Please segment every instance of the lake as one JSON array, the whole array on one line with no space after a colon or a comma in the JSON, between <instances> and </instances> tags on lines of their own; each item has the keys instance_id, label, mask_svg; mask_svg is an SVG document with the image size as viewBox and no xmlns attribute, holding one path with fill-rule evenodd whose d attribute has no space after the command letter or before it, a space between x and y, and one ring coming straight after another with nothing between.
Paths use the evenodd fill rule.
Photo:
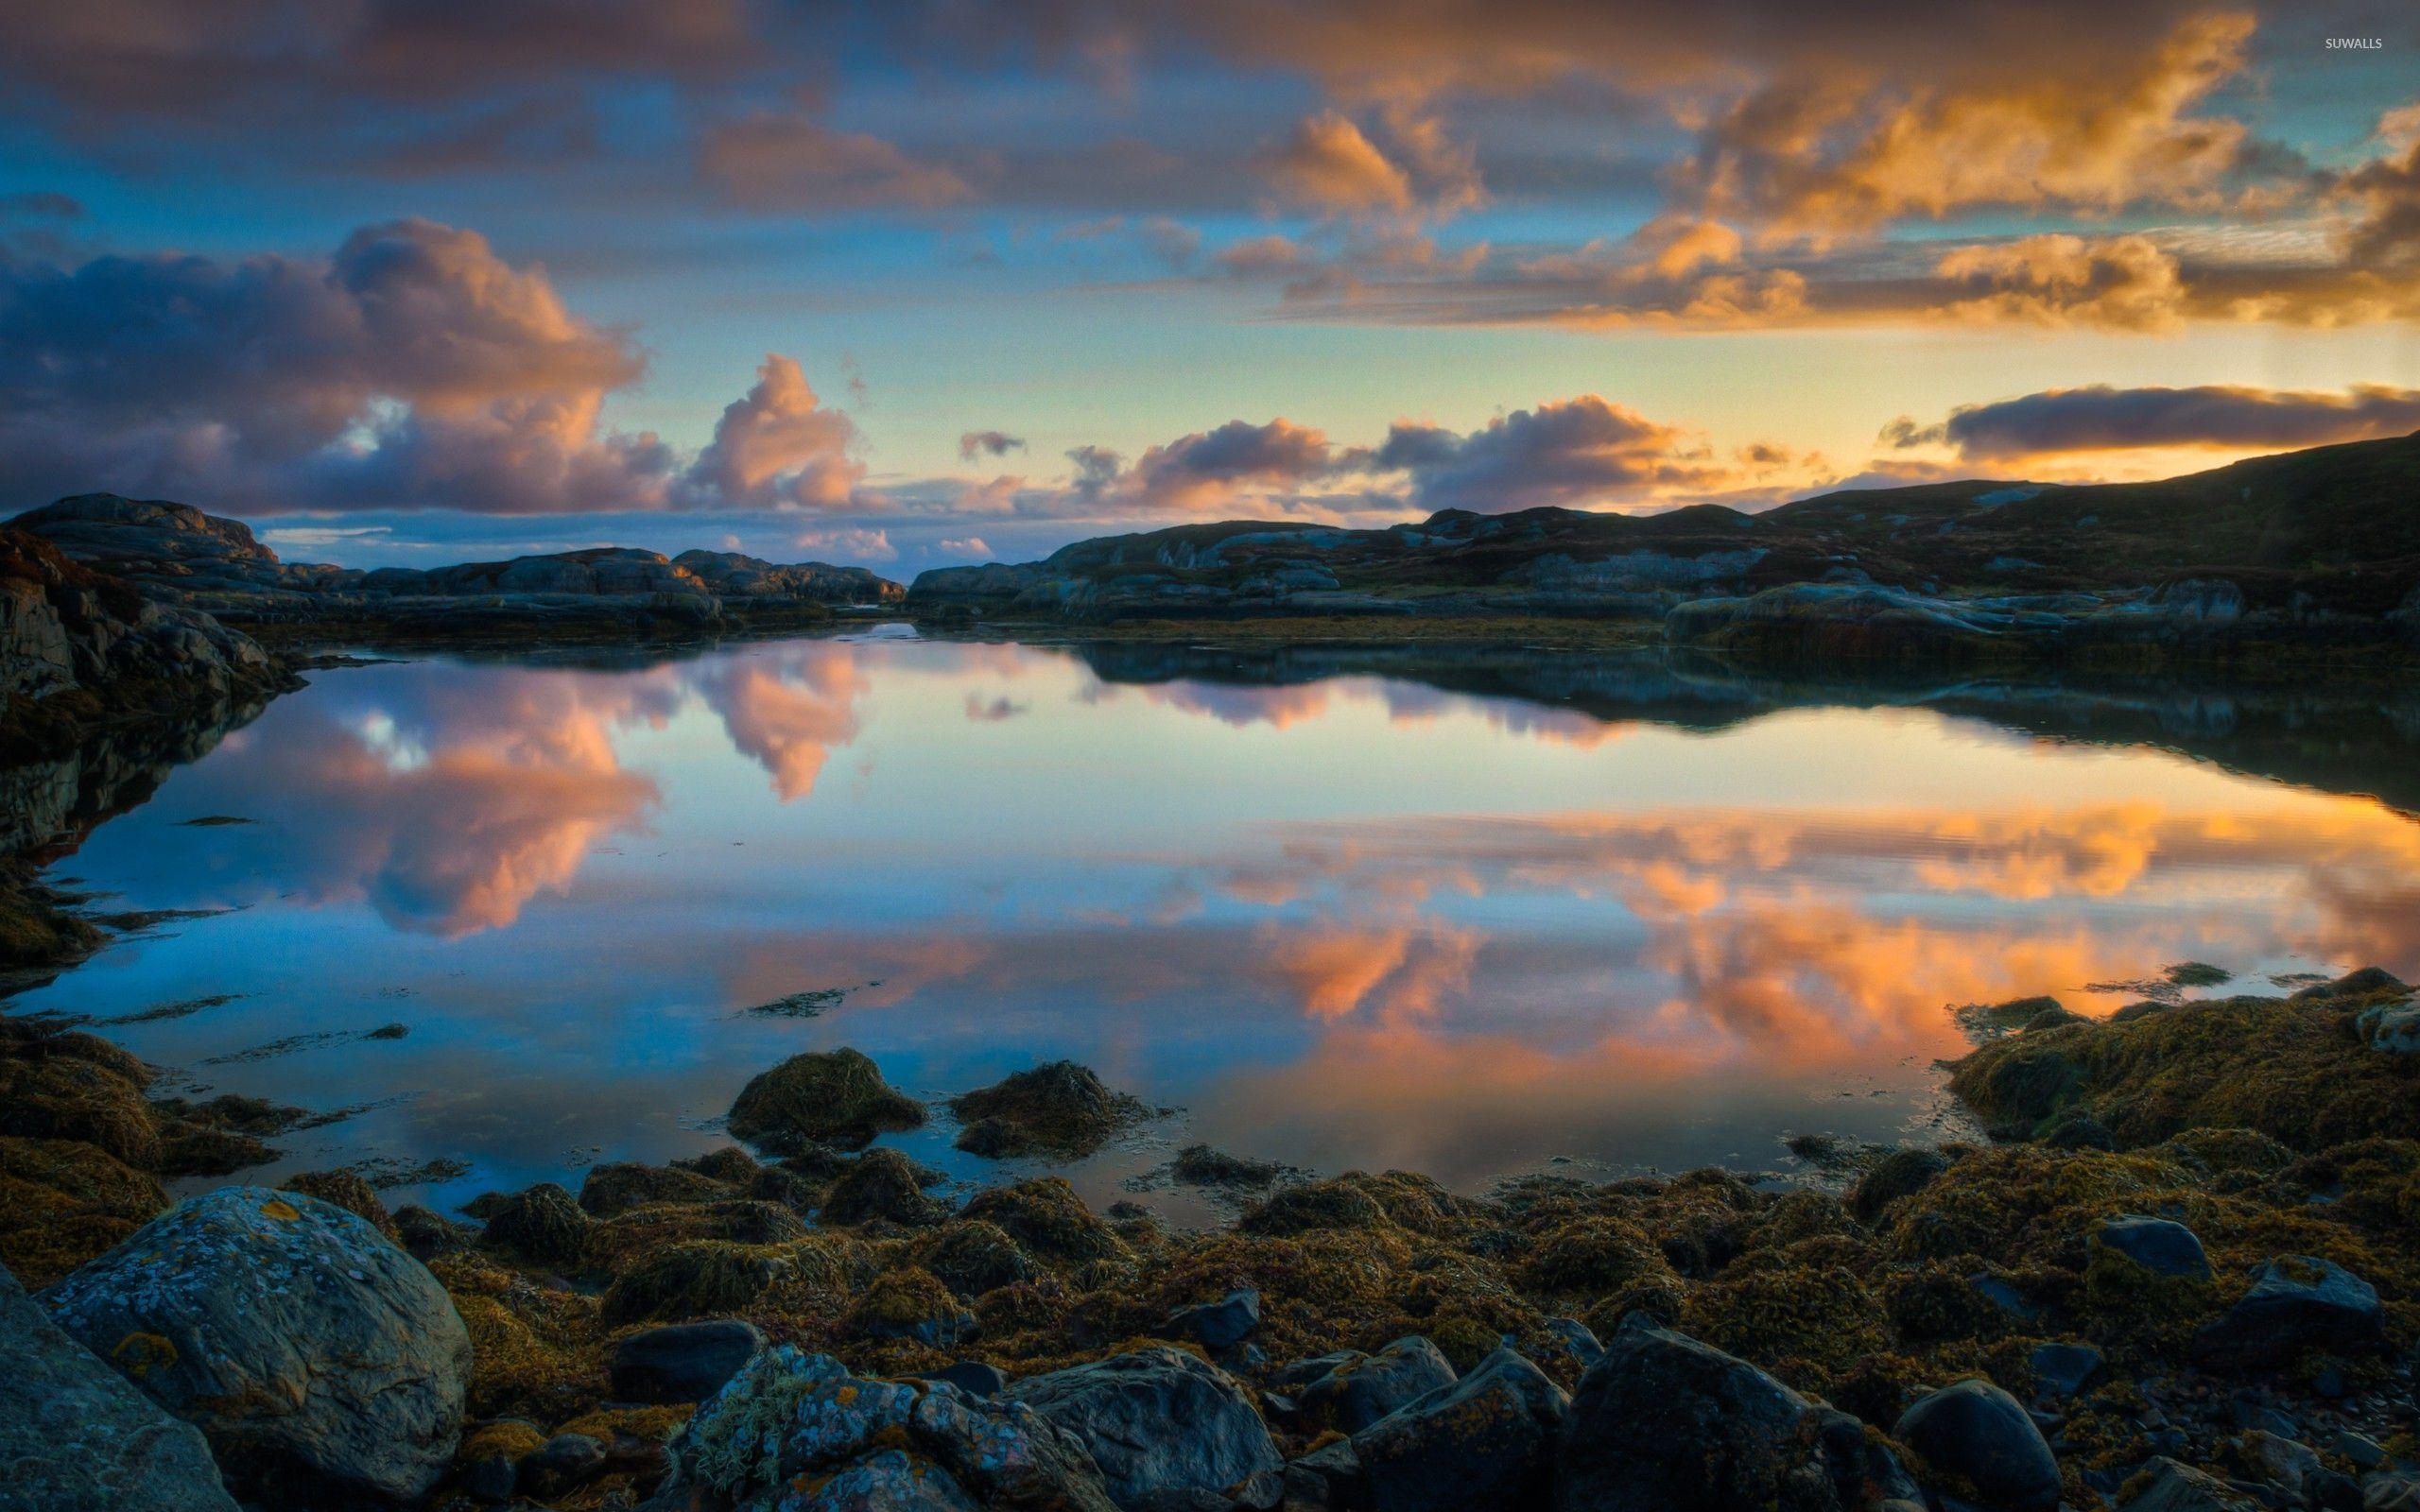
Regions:
<instances>
[{"instance_id":1,"label":"lake","mask_svg":"<svg viewBox=\"0 0 2420 1512\"><path fill-rule=\"evenodd\" d=\"M666 1160L721 1143L717 1124L746 1079L795 1051L855 1045L910 1093L933 1100L1064 1056L1168 1112L1068 1174L1095 1203L1131 1195L1187 1221L1206 1212L1150 1174L1187 1142L1319 1170L1403 1166L1473 1192L1510 1173L1796 1168L1786 1135L1929 1141L1972 1133L1945 1103L1936 1062L1968 1044L1953 1007L2046 992L2088 1014L2173 988L2155 978L2170 963L2215 962L2254 990L2360 965L2420 967L2420 829L2409 813L2419 721L2404 699L1964 682L1831 688L1761 682L1651 656L1512 646L1366 648L977 644L887 627L611 665L424 659L327 670L183 767L55 868L132 910L215 910L131 936L9 1007L83 1017L187 1087L252 1093L351 1116L281 1140L284 1171L369 1160L406 1199L446 1206L615 1159ZM947 1119L896 1143L964 1182L1034 1171L954 1152ZM464 1168L432 1181L411 1170L440 1158Z\"/></svg>"}]
</instances>

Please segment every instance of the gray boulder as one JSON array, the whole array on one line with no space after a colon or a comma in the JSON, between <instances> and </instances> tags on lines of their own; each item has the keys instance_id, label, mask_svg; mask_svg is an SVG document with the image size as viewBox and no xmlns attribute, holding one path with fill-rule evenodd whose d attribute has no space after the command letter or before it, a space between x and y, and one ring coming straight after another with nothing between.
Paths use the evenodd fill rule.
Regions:
<instances>
[{"instance_id":1,"label":"gray boulder","mask_svg":"<svg viewBox=\"0 0 2420 1512\"><path fill-rule=\"evenodd\" d=\"M2365 1009L2357 1017L2356 1026L2364 1042L2373 1050L2390 1054L2420 1054L2420 1004L2404 1002L2377 1005Z\"/></svg>"},{"instance_id":2,"label":"gray boulder","mask_svg":"<svg viewBox=\"0 0 2420 1512\"><path fill-rule=\"evenodd\" d=\"M1112 1512L1114 1504L1083 1443L1024 1402L975 1400L944 1383L902 1383L856 1377L836 1360L784 1345L759 1353L692 1418L667 1447L671 1469L651 1505L699 1512L771 1512L804 1506L886 1508L931 1512L980 1505L1074 1512ZM824 1479L821 1495L841 1485L838 1501L800 1499L795 1483Z\"/></svg>"},{"instance_id":3,"label":"gray boulder","mask_svg":"<svg viewBox=\"0 0 2420 1512\"><path fill-rule=\"evenodd\" d=\"M2259 1503L2213 1476L2164 1457L2153 1458L2145 1469L2152 1479L2136 1496L2122 1504L2122 1512L2264 1512Z\"/></svg>"},{"instance_id":4,"label":"gray boulder","mask_svg":"<svg viewBox=\"0 0 2420 1512\"><path fill-rule=\"evenodd\" d=\"M2006 1512L2053 1512L2061 1498L2061 1479L2055 1456L2026 1409L2007 1393L1985 1380L1969 1379L1934 1392L1910 1406L1897 1421L1893 1434L1932 1467L1965 1480L1981 1505Z\"/></svg>"},{"instance_id":5,"label":"gray boulder","mask_svg":"<svg viewBox=\"0 0 2420 1512\"><path fill-rule=\"evenodd\" d=\"M42 1301L63 1330L117 1366L158 1404L202 1430L233 1488L273 1504L345 1498L407 1501L423 1496L444 1471L458 1442L472 1349L462 1321L435 1278L365 1220L340 1208L297 1193L236 1186L185 1201L44 1293Z\"/></svg>"},{"instance_id":6,"label":"gray boulder","mask_svg":"<svg viewBox=\"0 0 2420 1512\"><path fill-rule=\"evenodd\" d=\"M1893 1467L1869 1453L1862 1426L1854 1418L1809 1401L1755 1366L1632 1313L1579 1383L1562 1433L1553 1503L1559 1512L1725 1512L1741 1507L1773 1508L1777 1512L1844 1512L1864 1505L1868 1482L1882 1486L1884 1496L1915 1494Z\"/></svg>"},{"instance_id":7,"label":"gray boulder","mask_svg":"<svg viewBox=\"0 0 2420 1512\"><path fill-rule=\"evenodd\" d=\"M2376 1350L2384 1341L2384 1314L2377 1293L2369 1283L2327 1260L2291 1255L2267 1262L2256 1272L2253 1286L2227 1313L2196 1334L2190 1350L2195 1363L2204 1368L2245 1370L2273 1369L2286 1365L2307 1350L2345 1354Z\"/></svg>"},{"instance_id":8,"label":"gray boulder","mask_svg":"<svg viewBox=\"0 0 2420 1512\"><path fill-rule=\"evenodd\" d=\"M2074 1397L2101 1373L2104 1363L2102 1353L2092 1345L2070 1342L2051 1342L2035 1347L2028 1360L2039 1396L2055 1400Z\"/></svg>"},{"instance_id":9,"label":"gray boulder","mask_svg":"<svg viewBox=\"0 0 2420 1512\"><path fill-rule=\"evenodd\" d=\"M1426 1337L1415 1335L1394 1341L1374 1355L1352 1349L1293 1364L1272 1377L1271 1384L1289 1395L1298 1423L1307 1429L1336 1429L1350 1435L1360 1431L1412 1401L1455 1383L1456 1373L1440 1350Z\"/></svg>"},{"instance_id":10,"label":"gray boulder","mask_svg":"<svg viewBox=\"0 0 2420 1512\"><path fill-rule=\"evenodd\" d=\"M1543 1505L1553 1477L1557 1436L1571 1399L1530 1361L1501 1347L1458 1381L1424 1395L1352 1436L1353 1452L1370 1484L1377 1512L1452 1512L1470 1507Z\"/></svg>"},{"instance_id":11,"label":"gray boulder","mask_svg":"<svg viewBox=\"0 0 2420 1512\"><path fill-rule=\"evenodd\" d=\"M701 1402L714 1395L769 1342L753 1325L735 1318L671 1325L641 1331L616 1341L609 1364L611 1388L615 1400L652 1404Z\"/></svg>"},{"instance_id":12,"label":"gray boulder","mask_svg":"<svg viewBox=\"0 0 2420 1512\"><path fill-rule=\"evenodd\" d=\"M1155 1346L1011 1383L999 1400L1025 1403L1082 1442L1098 1468L1112 1498L1124 1506L1153 1491L1188 1488L1221 1490L1254 1474L1281 1469L1282 1458L1244 1389L1224 1372L1183 1349Z\"/></svg>"},{"instance_id":13,"label":"gray boulder","mask_svg":"<svg viewBox=\"0 0 2420 1512\"><path fill-rule=\"evenodd\" d=\"M2204 1281L2211 1280L2212 1272L2202 1243L2188 1228L2170 1220L2140 1215L2119 1215L2106 1219L2091 1240L2092 1249L2112 1254L2157 1277Z\"/></svg>"},{"instance_id":14,"label":"gray boulder","mask_svg":"<svg viewBox=\"0 0 2420 1512\"><path fill-rule=\"evenodd\" d=\"M1261 1295L1257 1289L1244 1288L1230 1292L1219 1300L1180 1309L1170 1314L1166 1321L1172 1336L1191 1337L1215 1353L1235 1347L1257 1329L1261 1321Z\"/></svg>"},{"instance_id":15,"label":"gray boulder","mask_svg":"<svg viewBox=\"0 0 2420 1512\"><path fill-rule=\"evenodd\" d=\"M169 1417L93 1353L52 1324L5 1268L0 1266L0 1355L9 1365L0 1374L0 1512L109 1512L134 1507L147 1512L235 1512L235 1503L224 1491L209 1448L195 1427Z\"/></svg>"}]
</instances>

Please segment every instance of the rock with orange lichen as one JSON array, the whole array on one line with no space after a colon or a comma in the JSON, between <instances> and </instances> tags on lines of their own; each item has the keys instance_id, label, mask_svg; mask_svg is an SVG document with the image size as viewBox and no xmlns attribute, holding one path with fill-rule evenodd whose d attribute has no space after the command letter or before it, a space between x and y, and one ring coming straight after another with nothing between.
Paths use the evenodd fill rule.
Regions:
<instances>
[{"instance_id":1,"label":"rock with orange lichen","mask_svg":"<svg viewBox=\"0 0 2420 1512\"><path fill-rule=\"evenodd\" d=\"M62 1331L116 1366L151 1399L201 1430L236 1494L271 1504L414 1499L428 1491L454 1455L472 1361L469 1335L445 1292L423 1266L350 1211L302 1194L237 1186L182 1203L42 1295L41 1301Z\"/></svg>"}]
</instances>

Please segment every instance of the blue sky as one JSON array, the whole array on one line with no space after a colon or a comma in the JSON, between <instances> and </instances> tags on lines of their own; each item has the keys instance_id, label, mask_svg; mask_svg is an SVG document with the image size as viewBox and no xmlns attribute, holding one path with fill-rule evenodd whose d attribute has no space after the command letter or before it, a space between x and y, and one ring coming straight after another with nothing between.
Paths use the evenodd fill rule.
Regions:
<instances>
[{"instance_id":1,"label":"blue sky","mask_svg":"<svg viewBox=\"0 0 2420 1512\"><path fill-rule=\"evenodd\" d=\"M103 0L67 14L19 7L0 30L0 507L96 488L176 498L252 520L291 556L418 562L612 541L862 561L897 574L1187 519L1274 515L1375 524L1455 502L1644 509L1711 498L1751 508L1849 480L2153 476L2310 441L2409 431L2420 398L2420 103L2410 11L2395 6L1630 4L1388 7L1371 0L966 5L455 3L227 1L203 21L166 0ZM2078 390L2047 413L2160 415L2135 438L2101 422L1987 455L1948 442L1952 411ZM960 447L977 431L1016 438L1005 450Z\"/></svg>"}]
</instances>

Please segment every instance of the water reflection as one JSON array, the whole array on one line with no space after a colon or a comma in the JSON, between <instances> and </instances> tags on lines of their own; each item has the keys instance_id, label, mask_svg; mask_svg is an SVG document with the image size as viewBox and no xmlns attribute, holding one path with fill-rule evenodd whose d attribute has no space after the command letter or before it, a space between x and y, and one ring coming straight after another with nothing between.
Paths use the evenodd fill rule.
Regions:
<instances>
[{"instance_id":1,"label":"water reflection","mask_svg":"<svg viewBox=\"0 0 2420 1512\"><path fill-rule=\"evenodd\" d=\"M1061 1054L1185 1115L1077 1173L1096 1197L1185 1137L1313 1166L1409 1164L1467 1186L1563 1155L1607 1165L1773 1162L1789 1129L1893 1138L1937 1115L1934 1058L1960 1045L1945 1005L2050 991L2091 1012L2126 1000L2107 984L2190 957L2260 974L2370 964L2420 970L2420 828L2401 811L2418 721L2390 697L1976 684L1808 690L1656 660L1448 648L1245 653L1128 646L1062 649L838 638L747 646L652 665L592 668L420 662L328 672L166 779L153 800L95 832L73 869L138 908L242 908L120 946L18 1005L106 1016L207 993L248 994L204 1014L111 1030L149 1059L179 1066L304 1032L406 1022L407 1040L343 1042L210 1069L218 1086L326 1106L405 1097L297 1147L294 1162L446 1154L476 1162L451 1195L614 1157L660 1158L712 1143L712 1121L748 1074L799 1047L855 1043L911 1091L938 1095ZM810 1022L748 1015L749 1005L824 987L847 996ZM940 1128L909 1139L919 1156L982 1177ZM2268 781L2319 775L2390 802Z\"/></svg>"}]
</instances>

